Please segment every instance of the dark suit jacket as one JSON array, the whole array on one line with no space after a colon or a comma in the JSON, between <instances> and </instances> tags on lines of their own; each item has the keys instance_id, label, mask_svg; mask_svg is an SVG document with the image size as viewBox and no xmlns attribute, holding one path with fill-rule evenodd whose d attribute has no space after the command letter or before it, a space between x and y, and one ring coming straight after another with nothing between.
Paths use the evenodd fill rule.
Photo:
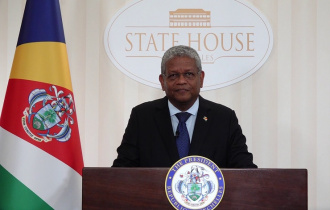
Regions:
<instances>
[{"instance_id":1,"label":"dark suit jacket","mask_svg":"<svg viewBox=\"0 0 330 210\"><path fill-rule=\"evenodd\" d=\"M179 158L169 112L167 96L164 98L149 102L144 103L133 108L131 114L121 145L117 148L118 156L114 161L113 167L171 167ZM189 155L197 155L205 157L213 161L221 168L253 168L257 167L253 162L252 154L247 151L246 140L239 125L234 111L224 106L204 99L200 96L200 102L193 134L190 148ZM207 116L207 120L203 119Z\"/></svg>"}]
</instances>

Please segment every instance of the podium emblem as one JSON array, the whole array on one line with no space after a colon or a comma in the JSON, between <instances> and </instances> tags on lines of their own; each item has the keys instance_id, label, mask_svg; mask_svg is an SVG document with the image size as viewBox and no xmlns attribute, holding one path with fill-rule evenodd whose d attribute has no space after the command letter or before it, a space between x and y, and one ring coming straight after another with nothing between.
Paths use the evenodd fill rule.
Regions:
<instances>
[{"instance_id":1,"label":"podium emblem","mask_svg":"<svg viewBox=\"0 0 330 210\"><path fill-rule=\"evenodd\" d=\"M172 206L176 209L213 209L217 207L221 201L225 190L225 183L224 178L220 169L215 163L205 157L197 156L189 156L181 159L170 168L165 181L165 189L167 197Z\"/></svg>"}]
</instances>

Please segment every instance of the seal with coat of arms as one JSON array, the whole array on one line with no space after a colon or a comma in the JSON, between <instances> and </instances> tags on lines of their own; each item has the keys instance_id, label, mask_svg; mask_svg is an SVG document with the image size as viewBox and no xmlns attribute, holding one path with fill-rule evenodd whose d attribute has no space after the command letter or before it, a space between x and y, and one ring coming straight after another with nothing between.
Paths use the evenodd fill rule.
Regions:
<instances>
[{"instance_id":1,"label":"seal with coat of arms","mask_svg":"<svg viewBox=\"0 0 330 210\"><path fill-rule=\"evenodd\" d=\"M73 98L71 93L65 95L63 90L58 91L56 86L52 85L49 89L50 94L53 92L53 95L49 94L45 89L35 89L29 93L29 107L26 107L24 111L23 110L22 124L24 131L34 140L40 142L48 142L54 139L60 142L67 142L71 137L71 129L70 125L74 124L74 120L72 116L75 111Z\"/></svg>"},{"instance_id":2,"label":"seal with coat of arms","mask_svg":"<svg viewBox=\"0 0 330 210\"><path fill-rule=\"evenodd\" d=\"M167 197L171 204L176 209L213 209L217 207L221 201L225 190L225 183L224 178L220 169L215 163L205 157L197 156L188 156L178 161L170 168L165 181L165 189Z\"/></svg>"}]
</instances>

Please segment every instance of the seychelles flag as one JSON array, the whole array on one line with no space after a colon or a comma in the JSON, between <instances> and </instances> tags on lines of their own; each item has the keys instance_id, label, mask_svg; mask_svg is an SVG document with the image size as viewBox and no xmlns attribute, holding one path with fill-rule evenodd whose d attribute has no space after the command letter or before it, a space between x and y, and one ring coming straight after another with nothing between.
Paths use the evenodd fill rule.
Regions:
<instances>
[{"instance_id":1,"label":"seychelles flag","mask_svg":"<svg viewBox=\"0 0 330 210\"><path fill-rule=\"evenodd\" d=\"M75 104L72 88L65 41L59 2L58 0L27 0L13 63L0 120L0 209L34 209L81 209L82 183L82 175L83 161L77 122Z\"/></svg>"}]
</instances>

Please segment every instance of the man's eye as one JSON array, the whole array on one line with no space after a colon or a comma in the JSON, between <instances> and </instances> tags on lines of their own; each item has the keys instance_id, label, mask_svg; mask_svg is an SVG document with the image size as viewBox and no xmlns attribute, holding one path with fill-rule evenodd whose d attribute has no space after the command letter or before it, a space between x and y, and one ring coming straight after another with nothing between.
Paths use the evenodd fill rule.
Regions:
<instances>
[{"instance_id":1,"label":"man's eye","mask_svg":"<svg viewBox=\"0 0 330 210\"><path fill-rule=\"evenodd\" d=\"M189 79L193 79L195 75L194 73L190 72L186 72L185 74L185 78Z\"/></svg>"},{"instance_id":2,"label":"man's eye","mask_svg":"<svg viewBox=\"0 0 330 210\"><path fill-rule=\"evenodd\" d=\"M172 74L168 75L168 78L172 79L177 77L177 74Z\"/></svg>"}]
</instances>

